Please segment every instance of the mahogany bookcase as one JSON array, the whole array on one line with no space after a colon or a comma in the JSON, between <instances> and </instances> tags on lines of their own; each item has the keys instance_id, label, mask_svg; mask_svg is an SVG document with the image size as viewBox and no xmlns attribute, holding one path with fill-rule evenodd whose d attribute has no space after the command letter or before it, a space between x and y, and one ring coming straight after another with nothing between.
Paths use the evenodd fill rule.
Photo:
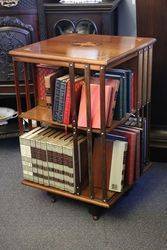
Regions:
<instances>
[{"instance_id":1,"label":"mahogany bookcase","mask_svg":"<svg viewBox=\"0 0 167 250\"><path fill-rule=\"evenodd\" d=\"M26 46L10 51L10 55L13 57L13 61L15 76L15 86L18 112L19 116L19 126L20 134L24 133L23 124L23 118L28 119L30 130L32 127L32 120L36 120L39 124L42 122L53 127L58 127L66 130L68 129L73 131L74 152L75 156L76 180L79 178L79 163L78 165L77 138L78 132L84 131L87 135L88 159L88 185L82 189L76 181L77 194L74 194L51 187L49 187L26 180L22 180L22 184L62 196L82 201L98 207L110 208L130 187L126 187L122 193L108 191L106 185L106 149L105 145L106 133L110 131L126 121L131 114L127 114L121 121L113 121L111 128L106 128L105 123L105 71L115 67L124 67L132 69L135 75L136 107L134 114L137 118L138 126L140 126L139 118L147 118L147 162L144 167L144 171L150 167L148 148L149 140L149 125L151 93L152 60L153 54L153 44L157 41L153 38L130 37L95 35L86 35L70 34L60 36ZM46 106L42 106L39 100L37 91L35 91L35 105L32 109L29 83L27 72L30 64L33 68L33 72L34 90L36 90L36 83L35 64L42 64L54 67L62 67L69 70L71 89L72 107L71 111L72 115L72 124L68 126L54 122L52 119L51 111ZM87 128L78 127L77 120L74 84L75 71L79 69L83 73L85 77L87 101ZM90 76L92 71L98 71L100 75L100 109L101 129L92 129L91 125ZM92 155L92 138L95 133L101 135L101 144L102 156L101 161L102 189L95 188L93 182ZM27 111L22 113L20 94L20 90L18 78L18 63L22 62L24 67L24 76L26 88L26 97ZM93 213L93 218L98 219L97 213Z\"/></svg>"}]
</instances>

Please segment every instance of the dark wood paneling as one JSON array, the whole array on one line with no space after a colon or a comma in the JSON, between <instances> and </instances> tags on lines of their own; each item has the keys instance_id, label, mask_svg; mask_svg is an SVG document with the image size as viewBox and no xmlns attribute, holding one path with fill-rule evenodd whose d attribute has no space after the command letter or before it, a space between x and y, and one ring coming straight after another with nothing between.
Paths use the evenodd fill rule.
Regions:
<instances>
[{"instance_id":1,"label":"dark wood paneling","mask_svg":"<svg viewBox=\"0 0 167 250\"><path fill-rule=\"evenodd\" d=\"M167 105L167 82L166 78L167 78L166 74L167 64L167 30L166 26L167 20L167 0L160 0L156 1L150 0L136 0L137 8L137 34L140 36L153 37L157 38L157 43L155 44L153 64L153 70L152 105L152 125L160 126L167 126L167 117L165 108Z\"/></svg>"},{"instance_id":2,"label":"dark wood paneling","mask_svg":"<svg viewBox=\"0 0 167 250\"><path fill-rule=\"evenodd\" d=\"M57 1L49 0L38 0L38 11L40 11L39 19L40 29L40 35L41 39L47 38L55 36L54 27L57 22L62 19L68 19L73 22L74 22L74 26L80 19L87 19L94 22L98 30L98 34L106 34L110 35L113 34L117 34L117 8L121 0L115 0L111 1L105 0L101 3L93 4L65 4L57 3Z\"/></svg>"}]
</instances>

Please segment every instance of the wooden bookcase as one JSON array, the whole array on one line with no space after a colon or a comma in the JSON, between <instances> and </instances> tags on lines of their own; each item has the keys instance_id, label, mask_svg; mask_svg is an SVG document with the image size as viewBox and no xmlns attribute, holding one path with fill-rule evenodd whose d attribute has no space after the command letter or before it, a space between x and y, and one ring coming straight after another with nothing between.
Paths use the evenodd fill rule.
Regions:
<instances>
[{"instance_id":1,"label":"wooden bookcase","mask_svg":"<svg viewBox=\"0 0 167 250\"><path fill-rule=\"evenodd\" d=\"M69 129L73 131L73 137L76 169L78 168L77 153L77 137L78 131L83 131L87 134L88 154L88 168L89 176L88 185L83 189L77 185L77 193L73 194L54 188L45 186L26 180L22 180L22 184L62 196L78 200L100 207L110 208L130 187L126 187L122 193L107 191L106 184L106 169L105 165L106 157L106 152L105 143L106 133L124 122L129 118L129 113L120 121L113 121L111 128L105 128L105 120L105 71L114 67L127 67L133 70L135 74L136 90L136 109L134 113L136 116L139 124L139 117L147 118L147 164L143 167L146 171L150 165L148 149L149 137L149 122L150 112L151 90L152 61L153 53L153 45L156 39L150 38L105 36L101 35L85 35L69 34L50 39L10 51L10 54L13 58L15 77L15 87L17 99L17 104L19 116L19 124L20 134L23 134L23 118L29 119L29 128L31 129L33 120L64 129ZM27 75L29 64L33 67L34 77L34 86L36 86L35 79L36 78L34 65L39 63L56 67L64 67L69 69L70 80L71 84L72 108L72 124L69 126L53 122L51 113L48 108L40 105L37 92L35 94L35 107L31 108L29 83ZM74 76L77 69L82 70L85 77L87 100L87 128L81 128L77 126L77 121L75 97L74 86ZM90 75L92 70L100 72L100 106L101 128L97 130L91 128L90 89ZM102 189L95 189L93 183L92 156L92 138L94 133L100 134L101 138L101 143L102 157L101 161L102 181ZM23 113L21 108L20 91L17 70L18 62L23 62L24 66L24 76L26 87L26 95L27 111ZM94 217L97 218L96 213Z\"/></svg>"}]
</instances>

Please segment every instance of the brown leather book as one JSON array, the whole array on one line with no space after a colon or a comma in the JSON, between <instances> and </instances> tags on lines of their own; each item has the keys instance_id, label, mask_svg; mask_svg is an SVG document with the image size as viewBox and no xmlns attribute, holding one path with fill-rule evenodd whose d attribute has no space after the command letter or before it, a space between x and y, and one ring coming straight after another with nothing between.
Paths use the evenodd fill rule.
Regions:
<instances>
[{"instance_id":1,"label":"brown leather book","mask_svg":"<svg viewBox=\"0 0 167 250\"><path fill-rule=\"evenodd\" d=\"M101 139L102 138L98 137L94 139L93 156L93 169L94 183L94 187L102 188L102 164L101 166L102 158L101 141ZM107 189L109 189L110 170L111 168L112 155L113 141L109 140L108 140L106 140L106 173L107 171L106 177Z\"/></svg>"}]
</instances>

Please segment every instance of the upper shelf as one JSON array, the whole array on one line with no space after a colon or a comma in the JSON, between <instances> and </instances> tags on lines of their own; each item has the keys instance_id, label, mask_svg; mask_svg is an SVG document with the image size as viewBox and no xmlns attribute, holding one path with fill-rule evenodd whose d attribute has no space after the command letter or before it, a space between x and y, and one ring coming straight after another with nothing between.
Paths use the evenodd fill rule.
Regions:
<instances>
[{"instance_id":1,"label":"upper shelf","mask_svg":"<svg viewBox=\"0 0 167 250\"><path fill-rule=\"evenodd\" d=\"M122 59L142 49L143 48L152 44L156 41L154 38L127 37L100 35L71 34L70 34L66 34L43 41L39 42L16 49L9 52L10 55L14 56L16 60L22 60L28 62L39 62L40 59L42 63L43 62L54 64L57 60L60 64L60 62L64 62L68 63L71 62L83 64L100 65L107 65L111 63Z\"/></svg>"},{"instance_id":2,"label":"upper shelf","mask_svg":"<svg viewBox=\"0 0 167 250\"><path fill-rule=\"evenodd\" d=\"M51 126L61 127L63 128L65 127L72 128L72 126L70 123L68 126L64 124L58 123L54 121L53 121L52 117L52 113L51 109L48 108L43 106L37 105L39 106L34 107L34 108L22 113L20 116L20 118L23 118L43 122ZM118 120L113 120L112 126L110 128L106 128L106 132L110 132L111 131L118 126L124 123L129 119L130 115L131 114L127 114L122 120L116 121ZM101 133L101 130L99 129L92 129L92 132L97 133ZM86 128L80 127L77 129L85 131L88 129Z\"/></svg>"}]
</instances>

